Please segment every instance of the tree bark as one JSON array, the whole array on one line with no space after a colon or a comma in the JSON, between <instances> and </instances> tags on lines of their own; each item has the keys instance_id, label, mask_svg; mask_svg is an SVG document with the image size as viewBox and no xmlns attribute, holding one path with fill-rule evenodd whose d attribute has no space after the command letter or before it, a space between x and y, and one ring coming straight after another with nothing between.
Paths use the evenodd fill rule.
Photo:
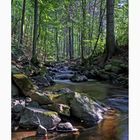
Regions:
<instances>
[{"instance_id":1,"label":"tree bark","mask_svg":"<svg viewBox=\"0 0 140 140\"><path fill-rule=\"evenodd\" d=\"M35 58L36 60L36 47L37 39L38 25L38 0L35 0L34 13L34 24L33 37L33 43L32 54L32 58Z\"/></svg>"},{"instance_id":2,"label":"tree bark","mask_svg":"<svg viewBox=\"0 0 140 140\"><path fill-rule=\"evenodd\" d=\"M69 58L70 60L73 59L73 24L71 20L71 3L69 4L68 13L68 20L69 24L70 24L68 28L69 32Z\"/></svg>"},{"instance_id":3,"label":"tree bark","mask_svg":"<svg viewBox=\"0 0 140 140\"><path fill-rule=\"evenodd\" d=\"M98 33L96 41L94 47L92 54L93 56L94 54L94 53L98 44L98 43L100 36L101 32L102 34L102 22L104 15L105 11L106 10L102 8L103 2L104 1L101 1L100 6L100 11L99 18L99 22Z\"/></svg>"},{"instance_id":4,"label":"tree bark","mask_svg":"<svg viewBox=\"0 0 140 140\"><path fill-rule=\"evenodd\" d=\"M82 29L81 34L81 59L83 63L84 57L84 53L85 41L84 43L85 37L85 33L86 19L86 0L82 0L82 27L81 31Z\"/></svg>"},{"instance_id":5,"label":"tree bark","mask_svg":"<svg viewBox=\"0 0 140 140\"><path fill-rule=\"evenodd\" d=\"M114 27L114 4L115 0L107 0L107 19L106 34L106 56L105 60L106 59L105 61L109 59L114 55L115 51L115 42Z\"/></svg>"},{"instance_id":6,"label":"tree bark","mask_svg":"<svg viewBox=\"0 0 140 140\"><path fill-rule=\"evenodd\" d=\"M20 37L20 44L23 44L23 29L25 16L25 12L26 4L26 0L23 0L22 14L21 22L21 26Z\"/></svg>"}]
</instances>

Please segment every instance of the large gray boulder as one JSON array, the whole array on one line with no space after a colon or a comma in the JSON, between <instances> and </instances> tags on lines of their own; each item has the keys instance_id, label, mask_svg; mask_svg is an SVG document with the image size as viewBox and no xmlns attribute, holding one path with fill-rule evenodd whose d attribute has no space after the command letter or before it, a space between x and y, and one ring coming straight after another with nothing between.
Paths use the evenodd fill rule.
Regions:
<instances>
[{"instance_id":1,"label":"large gray boulder","mask_svg":"<svg viewBox=\"0 0 140 140\"><path fill-rule=\"evenodd\" d=\"M70 105L72 113L72 115L84 121L89 124L93 125L102 120L103 119L103 115L104 113L107 109L102 106L98 103L89 97L79 93L75 92L73 97L71 101L70 99Z\"/></svg>"},{"instance_id":2,"label":"large gray boulder","mask_svg":"<svg viewBox=\"0 0 140 140\"><path fill-rule=\"evenodd\" d=\"M80 119L81 120L82 120L88 124L94 125L95 124L102 120L103 118L104 113L108 110L107 109L104 105L97 101L92 97L90 97L90 95L82 93L72 92L74 93L68 94L59 94L59 96L55 96L57 97L53 99L54 102L58 104L64 104L70 106L71 114L71 115L76 117Z\"/></svg>"},{"instance_id":3,"label":"large gray boulder","mask_svg":"<svg viewBox=\"0 0 140 140\"><path fill-rule=\"evenodd\" d=\"M56 112L47 110L34 108L28 107L26 107L24 111L21 115L20 122L19 120L19 125L24 128L28 128L28 129L32 128L36 128L39 126L37 125L41 125L43 126L47 129L50 130L56 128L56 126L61 120Z\"/></svg>"}]
</instances>

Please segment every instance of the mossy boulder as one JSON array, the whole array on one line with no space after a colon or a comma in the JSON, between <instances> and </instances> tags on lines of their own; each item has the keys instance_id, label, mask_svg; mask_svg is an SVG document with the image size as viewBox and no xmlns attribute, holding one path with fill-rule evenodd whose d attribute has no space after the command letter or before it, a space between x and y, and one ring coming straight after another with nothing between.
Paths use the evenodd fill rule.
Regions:
<instances>
[{"instance_id":1,"label":"mossy boulder","mask_svg":"<svg viewBox=\"0 0 140 140\"><path fill-rule=\"evenodd\" d=\"M51 99L50 98L46 93L42 93L38 92L33 84L29 78L24 74L14 74L13 77L13 79L16 84L25 96L28 96L32 98L32 100L36 101L40 104L47 104L52 103Z\"/></svg>"},{"instance_id":2,"label":"mossy boulder","mask_svg":"<svg viewBox=\"0 0 140 140\"><path fill-rule=\"evenodd\" d=\"M19 73L21 74L13 74L12 79L13 77L13 79L16 84L24 94L26 96L28 96L29 93L27 92L30 92L34 90L35 90L35 88L33 84L25 74Z\"/></svg>"},{"instance_id":3,"label":"mossy boulder","mask_svg":"<svg viewBox=\"0 0 140 140\"><path fill-rule=\"evenodd\" d=\"M36 108L26 107L24 111L21 115L20 121L19 123L20 127L31 129L33 128L37 128L40 124L45 127L45 128L49 130L50 128L50 130L56 128L57 125L61 120L58 115L57 112L41 109Z\"/></svg>"}]
</instances>

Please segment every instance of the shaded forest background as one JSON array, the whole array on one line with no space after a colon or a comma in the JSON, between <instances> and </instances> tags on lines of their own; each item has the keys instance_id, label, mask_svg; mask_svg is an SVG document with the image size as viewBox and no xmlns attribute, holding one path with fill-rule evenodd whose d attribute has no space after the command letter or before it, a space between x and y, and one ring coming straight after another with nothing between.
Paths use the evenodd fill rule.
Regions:
<instances>
[{"instance_id":1,"label":"shaded forest background","mask_svg":"<svg viewBox=\"0 0 140 140\"><path fill-rule=\"evenodd\" d=\"M107 59L110 58L122 48L128 46L128 0L109 0L105 1L99 0L62 0L64 1L56 0L36 0L32 1L24 0L11 0L12 8L12 51L14 52L19 49L25 52L26 56L31 60L36 61L37 59L43 62L50 61L60 61L78 59L80 58L83 62L86 58L87 59L92 61L94 57L99 56L97 55L108 54L104 57Z\"/></svg>"}]
</instances>

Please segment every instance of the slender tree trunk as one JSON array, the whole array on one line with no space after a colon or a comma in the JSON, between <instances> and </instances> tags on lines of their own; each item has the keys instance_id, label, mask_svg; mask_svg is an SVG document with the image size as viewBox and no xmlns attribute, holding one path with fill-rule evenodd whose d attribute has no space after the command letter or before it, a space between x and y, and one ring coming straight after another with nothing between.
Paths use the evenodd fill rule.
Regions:
<instances>
[{"instance_id":1,"label":"slender tree trunk","mask_svg":"<svg viewBox=\"0 0 140 140\"><path fill-rule=\"evenodd\" d=\"M97 0L94 1L94 6L92 14L92 19L91 26L92 24L91 29L90 37L91 43L90 41L90 46L93 46L93 41L92 43L93 35L94 25L95 15L95 11Z\"/></svg>"},{"instance_id":2,"label":"slender tree trunk","mask_svg":"<svg viewBox=\"0 0 140 140\"><path fill-rule=\"evenodd\" d=\"M115 51L115 42L114 27L114 4L115 0L107 0L107 22L106 31L107 29L106 34L106 54L107 52L106 56L106 60L109 59L114 55Z\"/></svg>"},{"instance_id":3,"label":"slender tree trunk","mask_svg":"<svg viewBox=\"0 0 140 140\"><path fill-rule=\"evenodd\" d=\"M68 35L69 30L67 28L66 37L66 54L67 60L69 57L69 33Z\"/></svg>"},{"instance_id":4,"label":"slender tree trunk","mask_svg":"<svg viewBox=\"0 0 140 140\"><path fill-rule=\"evenodd\" d=\"M102 8L103 2L104 1L101 1L100 8L99 22L98 33L96 41L94 47L92 54L93 55L95 51L98 44L99 39L102 32L102 22L104 15L105 11L106 10Z\"/></svg>"},{"instance_id":5,"label":"slender tree trunk","mask_svg":"<svg viewBox=\"0 0 140 140\"><path fill-rule=\"evenodd\" d=\"M32 53L32 57L33 61L37 59L36 52L37 36L38 30L38 0L35 0L34 13L34 24L33 37L33 44Z\"/></svg>"},{"instance_id":6,"label":"slender tree trunk","mask_svg":"<svg viewBox=\"0 0 140 140\"><path fill-rule=\"evenodd\" d=\"M57 52L56 53L57 57L57 61L59 61L59 52L58 39L58 31L56 27L56 32L55 39Z\"/></svg>"},{"instance_id":7,"label":"slender tree trunk","mask_svg":"<svg viewBox=\"0 0 140 140\"><path fill-rule=\"evenodd\" d=\"M74 56L74 29L73 20L72 22L71 35L71 43L72 41L71 46L72 58L73 60Z\"/></svg>"},{"instance_id":8,"label":"slender tree trunk","mask_svg":"<svg viewBox=\"0 0 140 140\"><path fill-rule=\"evenodd\" d=\"M71 24L68 28L69 32L69 59L71 60L73 57L73 41L72 38L73 40L72 33L73 28L72 30L73 27L72 27L71 14L71 4L69 4L68 13L68 20L69 24Z\"/></svg>"},{"instance_id":9,"label":"slender tree trunk","mask_svg":"<svg viewBox=\"0 0 140 140\"><path fill-rule=\"evenodd\" d=\"M78 50L78 56L80 56L81 52L81 47L82 49L81 45L81 41L82 43L81 38L81 30L79 30L78 43L79 41Z\"/></svg>"},{"instance_id":10,"label":"slender tree trunk","mask_svg":"<svg viewBox=\"0 0 140 140\"><path fill-rule=\"evenodd\" d=\"M66 56L66 31L64 29L64 37L63 50L63 55L65 59Z\"/></svg>"},{"instance_id":11,"label":"slender tree trunk","mask_svg":"<svg viewBox=\"0 0 140 140\"><path fill-rule=\"evenodd\" d=\"M71 27L68 28L69 32L69 58L71 61L72 57L72 48L71 35Z\"/></svg>"},{"instance_id":12,"label":"slender tree trunk","mask_svg":"<svg viewBox=\"0 0 140 140\"><path fill-rule=\"evenodd\" d=\"M23 0L22 14L21 22L21 26L20 37L20 44L23 44L23 29L24 25L25 13L26 4L26 0Z\"/></svg>"},{"instance_id":13,"label":"slender tree trunk","mask_svg":"<svg viewBox=\"0 0 140 140\"><path fill-rule=\"evenodd\" d=\"M85 40L84 42L85 38L85 34L86 30L85 32L86 26L85 28L86 24L86 0L82 0L82 25L81 38L81 58L83 63L84 58L84 54Z\"/></svg>"},{"instance_id":14,"label":"slender tree trunk","mask_svg":"<svg viewBox=\"0 0 140 140\"><path fill-rule=\"evenodd\" d=\"M59 42L58 37L58 28L56 26L55 31L55 38L56 52L56 58L58 62L59 60L59 44L58 40ZM55 13L55 18L57 22L58 15L57 10Z\"/></svg>"}]
</instances>

